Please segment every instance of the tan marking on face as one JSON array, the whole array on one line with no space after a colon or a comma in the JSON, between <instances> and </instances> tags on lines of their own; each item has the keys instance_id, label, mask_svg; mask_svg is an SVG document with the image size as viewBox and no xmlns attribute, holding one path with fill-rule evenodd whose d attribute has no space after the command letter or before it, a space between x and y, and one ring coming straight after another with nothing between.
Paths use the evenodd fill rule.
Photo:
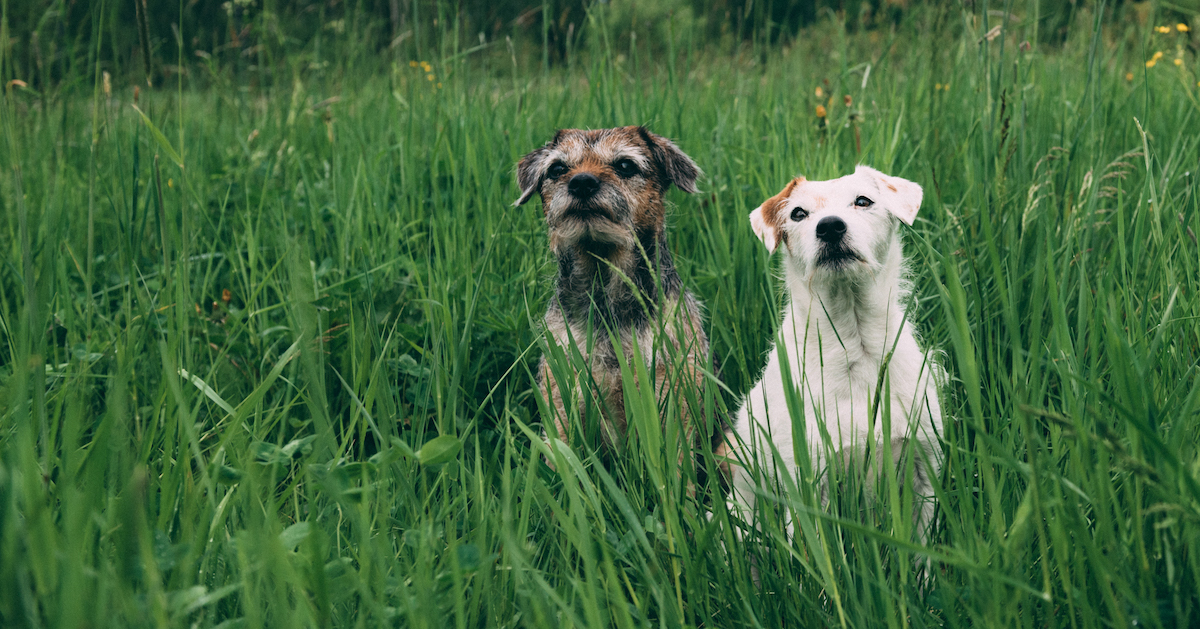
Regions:
<instances>
[{"instance_id":1,"label":"tan marking on face","mask_svg":"<svg viewBox=\"0 0 1200 629\"><path fill-rule=\"evenodd\" d=\"M566 175L569 179L575 172L588 172L599 178L603 184L616 188L625 198L632 211L633 223L636 229L657 232L662 230L665 218L662 202L663 192L668 183L660 181L649 156L650 149L638 132L636 127L622 127L613 129L579 132L582 139L578 154L578 166ZM641 172L640 176L623 178L613 169L616 162L626 158L632 160Z\"/></svg>"},{"instance_id":2,"label":"tan marking on face","mask_svg":"<svg viewBox=\"0 0 1200 629\"><path fill-rule=\"evenodd\" d=\"M663 194L669 183L662 180L650 157L650 149L636 127L584 131L574 129L562 130L553 146L550 161L562 162L569 170L542 191L551 195L566 194L566 185L576 174L587 173L597 177L602 184L618 191L624 198L630 210L633 226L640 230L661 231L665 217L662 205ZM615 162L626 158L634 162L640 170L640 176L622 178L614 169Z\"/></svg>"},{"instance_id":3,"label":"tan marking on face","mask_svg":"<svg viewBox=\"0 0 1200 629\"><path fill-rule=\"evenodd\" d=\"M895 186L890 183L885 181L885 185L890 191L895 192L893 193L898 192L898 190Z\"/></svg>"},{"instance_id":4,"label":"tan marking on face","mask_svg":"<svg viewBox=\"0 0 1200 629\"><path fill-rule=\"evenodd\" d=\"M784 239L786 233L783 229L788 219L788 202L795 188L806 181L804 177L797 177L790 181L781 192L770 198L762 204L762 213L764 222L774 229L779 238Z\"/></svg>"}]
</instances>

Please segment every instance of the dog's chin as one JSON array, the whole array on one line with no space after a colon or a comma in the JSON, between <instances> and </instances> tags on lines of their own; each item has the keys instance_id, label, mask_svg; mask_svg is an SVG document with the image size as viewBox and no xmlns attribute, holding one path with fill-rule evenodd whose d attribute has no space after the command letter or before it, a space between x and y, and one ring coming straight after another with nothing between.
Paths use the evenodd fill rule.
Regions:
<instances>
[{"instance_id":1,"label":"dog's chin","mask_svg":"<svg viewBox=\"0 0 1200 629\"><path fill-rule=\"evenodd\" d=\"M603 206L574 201L561 211L562 220L573 220L587 222L601 221L616 222L610 210Z\"/></svg>"},{"instance_id":2,"label":"dog's chin","mask_svg":"<svg viewBox=\"0 0 1200 629\"><path fill-rule=\"evenodd\" d=\"M557 247L574 247L605 257L614 250L633 246L634 235L630 227L612 221L597 214L567 215L558 220L551 231L553 241Z\"/></svg>"},{"instance_id":3,"label":"dog's chin","mask_svg":"<svg viewBox=\"0 0 1200 629\"><path fill-rule=\"evenodd\" d=\"M843 247L824 247L817 255L811 266L814 279L829 281L850 280L857 278L870 271L868 262L861 254L849 248Z\"/></svg>"},{"instance_id":4,"label":"dog's chin","mask_svg":"<svg viewBox=\"0 0 1200 629\"><path fill-rule=\"evenodd\" d=\"M826 246L822 247L816 258L815 265L818 269L825 268L834 271L844 270L865 263L864 257L852 249L844 246Z\"/></svg>"}]
</instances>

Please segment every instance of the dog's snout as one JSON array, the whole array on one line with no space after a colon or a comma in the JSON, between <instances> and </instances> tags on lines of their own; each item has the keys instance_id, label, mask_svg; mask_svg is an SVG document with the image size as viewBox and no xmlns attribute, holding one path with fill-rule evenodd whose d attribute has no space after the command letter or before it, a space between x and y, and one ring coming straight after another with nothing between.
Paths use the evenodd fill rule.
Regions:
<instances>
[{"instance_id":1,"label":"dog's snout","mask_svg":"<svg viewBox=\"0 0 1200 629\"><path fill-rule=\"evenodd\" d=\"M821 219L816 226L816 235L818 239L831 244L840 241L846 232L846 223L840 218L833 216L828 216Z\"/></svg>"},{"instance_id":2,"label":"dog's snout","mask_svg":"<svg viewBox=\"0 0 1200 629\"><path fill-rule=\"evenodd\" d=\"M600 180L596 176L589 173L579 173L570 178L568 185L568 192L573 196L580 199L587 199L597 192L601 184Z\"/></svg>"}]
</instances>

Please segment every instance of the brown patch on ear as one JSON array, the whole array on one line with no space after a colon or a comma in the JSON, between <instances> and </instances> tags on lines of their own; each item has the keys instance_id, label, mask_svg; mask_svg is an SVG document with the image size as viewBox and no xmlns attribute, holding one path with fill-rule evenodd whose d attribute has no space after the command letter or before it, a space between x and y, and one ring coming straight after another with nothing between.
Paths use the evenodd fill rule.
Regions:
<instances>
[{"instance_id":1,"label":"brown patch on ear","mask_svg":"<svg viewBox=\"0 0 1200 629\"><path fill-rule=\"evenodd\" d=\"M805 177L795 177L779 193L765 201L762 205L762 213L764 221L773 228L780 241L786 241L786 232L783 228L787 221L787 202L796 187L805 181Z\"/></svg>"}]
</instances>

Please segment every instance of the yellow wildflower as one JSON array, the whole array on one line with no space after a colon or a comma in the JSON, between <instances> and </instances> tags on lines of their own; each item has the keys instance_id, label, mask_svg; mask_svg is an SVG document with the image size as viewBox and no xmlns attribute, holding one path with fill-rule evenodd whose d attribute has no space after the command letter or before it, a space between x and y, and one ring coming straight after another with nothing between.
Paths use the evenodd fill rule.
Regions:
<instances>
[{"instance_id":1,"label":"yellow wildflower","mask_svg":"<svg viewBox=\"0 0 1200 629\"><path fill-rule=\"evenodd\" d=\"M1157 26L1159 27L1155 27L1156 32L1158 32L1164 34L1170 33L1171 29L1167 26Z\"/></svg>"},{"instance_id":2,"label":"yellow wildflower","mask_svg":"<svg viewBox=\"0 0 1200 629\"><path fill-rule=\"evenodd\" d=\"M1146 62L1145 65L1148 68L1154 67L1159 59L1162 58L1163 54L1160 50L1154 53L1151 59Z\"/></svg>"},{"instance_id":3,"label":"yellow wildflower","mask_svg":"<svg viewBox=\"0 0 1200 629\"><path fill-rule=\"evenodd\" d=\"M827 114L825 107L821 105L817 105L815 109L815 113L818 118L825 118Z\"/></svg>"},{"instance_id":4,"label":"yellow wildflower","mask_svg":"<svg viewBox=\"0 0 1200 629\"><path fill-rule=\"evenodd\" d=\"M421 67L427 73L431 72L431 65L427 62L423 61L419 63Z\"/></svg>"},{"instance_id":5,"label":"yellow wildflower","mask_svg":"<svg viewBox=\"0 0 1200 629\"><path fill-rule=\"evenodd\" d=\"M1179 58L1175 58L1177 59L1174 59L1174 65L1178 66L1182 66L1183 62L1183 60Z\"/></svg>"},{"instance_id":6,"label":"yellow wildflower","mask_svg":"<svg viewBox=\"0 0 1200 629\"><path fill-rule=\"evenodd\" d=\"M431 81L431 82L435 80L435 75L431 73L427 74L427 80Z\"/></svg>"},{"instance_id":7,"label":"yellow wildflower","mask_svg":"<svg viewBox=\"0 0 1200 629\"><path fill-rule=\"evenodd\" d=\"M1176 27L1177 31L1182 32L1187 32L1190 30L1187 24L1183 23L1180 23L1176 25Z\"/></svg>"},{"instance_id":8,"label":"yellow wildflower","mask_svg":"<svg viewBox=\"0 0 1200 629\"><path fill-rule=\"evenodd\" d=\"M819 85L815 90L815 96L818 98L822 98L824 93L822 88Z\"/></svg>"},{"instance_id":9,"label":"yellow wildflower","mask_svg":"<svg viewBox=\"0 0 1200 629\"><path fill-rule=\"evenodd\" d=\"M1135 75L1131 72L1127 72L1125 76L1125 80L1128 81L1132 81Z\"/></svg>"},{"instance_id":10,"label":"yellow wildflower","mask_svg":"<svg viewBox=\"0 0 1200 629\"><path fill-rule=\"evenodd\" d=\"M440 82L439 81L436 85L437 89L441 89L443 88L443 84Z\"/></svg>"},{"instance_id":11,"label":"yellow wildflower","mask_svg":"<svg viewBox=\"0 0 1200 629\"><path fill-rule=\"evenodd\" d=\"M409 62L409 66L413 68L419 67L419 63L414 60Z\"/></svg>"},{"instance_id":12,"label":"yellow wildflower","mask_svg":"<svg viewBox=\"0 0 1200 629\"><path fill-rule=\"evenodd\" d=\"M940 83L935 83L935 91L940 91L942 88L942 84Z\"/></svg>"}]
</instances>

